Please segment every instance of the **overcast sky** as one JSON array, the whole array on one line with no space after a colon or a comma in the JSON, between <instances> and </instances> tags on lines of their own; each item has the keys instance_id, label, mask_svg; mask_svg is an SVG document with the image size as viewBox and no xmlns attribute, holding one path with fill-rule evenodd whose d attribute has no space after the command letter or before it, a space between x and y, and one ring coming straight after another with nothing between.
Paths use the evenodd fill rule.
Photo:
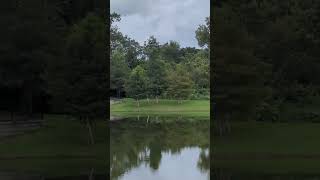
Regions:
<instances>
[{"instance_id":1,"label":"overcast sky","mask_svg":"<svg viewBox=\"0 0 320 180\"><path fill-rule=\"evenodd\" d=\"M160 43L164 43L170 40L178 41L182 47L198 47L197 41L195 37L195 31L200 24L204 24L205 20L210 14L210 0L111 0L111 12L115 12L121 15L121 22L117 24L123 34L127 35L137 41L142 45L145 40L152 35L156 37Z\"/></svg>"}]
</instances>

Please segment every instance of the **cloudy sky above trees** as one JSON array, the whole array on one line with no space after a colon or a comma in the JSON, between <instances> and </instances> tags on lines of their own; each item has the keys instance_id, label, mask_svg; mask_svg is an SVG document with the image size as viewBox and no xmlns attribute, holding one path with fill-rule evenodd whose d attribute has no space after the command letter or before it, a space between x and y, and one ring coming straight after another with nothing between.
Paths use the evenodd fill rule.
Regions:
<instances>
[{"instance_id":1,"label":"cloudy sky above trees","mask_svg":"<svg viewBox=\"0 0 320 180\"><path fill-rule=\"evenodd\" d=\"M162 43L172 40L179 42L182 47L190 46L193 47L198 47L197 41L195 37L195 31L200 24L204 24L205 20L210 14L210 0L111 0L111 12L115 12L121 15L121 21L117 25L122 33L136 40L141 44L149 37L153 35Z\"/></svg>"}]
</instances>

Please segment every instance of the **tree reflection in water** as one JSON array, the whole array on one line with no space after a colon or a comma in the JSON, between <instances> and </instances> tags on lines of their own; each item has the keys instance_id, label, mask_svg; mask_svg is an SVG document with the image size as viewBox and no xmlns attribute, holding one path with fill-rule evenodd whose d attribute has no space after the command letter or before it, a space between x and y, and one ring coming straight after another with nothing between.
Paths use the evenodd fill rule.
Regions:
<instances>
[{"instance_id":1,"label":"tree reflection in water","mask_svg":"<svg viewBox=\"0 0 320 180\"><path fill-rule=\"evenodd\" d=\"M166 118L163 121L157 117L157 121L152 121L152 117L148 120L140 117L138 121L136 118L119 121L110 123L110 169L111 179L117 179L131 170L140 166L141 165L146 165L153 171L157 171L159 168L163 154L179 155L185 148L201 148L201 153L199 153L198 162L197 166L200 171L208 174L210 169L209 146L210 127L209 120L203 120L183 121Z\"/></svg>"}]
</instances>

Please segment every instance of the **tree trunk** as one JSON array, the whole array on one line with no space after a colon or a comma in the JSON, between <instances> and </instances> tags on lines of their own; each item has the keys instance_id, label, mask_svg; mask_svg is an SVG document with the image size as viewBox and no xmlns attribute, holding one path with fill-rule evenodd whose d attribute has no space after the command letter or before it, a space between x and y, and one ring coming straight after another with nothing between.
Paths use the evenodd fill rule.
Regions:
<instances>
[{"instance_id":1,"label":"tree trunk","mask_svg":"<svg viewBox=\"0 0 320 180\"><path fill-rule=\"evenodd\" d=\"M222 119L224 120L219 119L221 120L216 120L215 129L216 134L220 136L223 136L230 132L230 127L229 123L227 119Z\"/></svg>"},{"instance_id":2,"label":"tree trunk","mask_svg":"<svg viewBox=\"0 0 320 180\"><path fill-rule=\"evenodd\" d=\"M28 109L29 117L32 117L33 113L33 94L31 89L29 96L28 95L29 105Z\"/></svg>"},{"instance_id":3,"label":"tree trunk","mask_svg":"<svg viewBox=\"0 0 320 180\"><path fill-rule=\"evenodd\" d=\"M44 113L45 112L41 111L41 120L44 120Z\"/></svg>"},{"instance_id":4,"label":"tree trunk","mask_svg":"<svg viewBox=\"0 0 320 180\"><path fill-rule=\"evenodd\" d=\"M45 10L47 7L47 0L42 0L42 6Z\"/></svg>"},{"instance_id":5,"label":"tree trunk","mask_svg":"<svg viewBox=\"0 0 320 180\"><path fill-rule=\"evenodd\" d=\"M32 89L33 91L32 86L30 82L28 83L27 83L23 86L22 97L22 101L20 102L21 104L22 110L25 114L25 115L30 117L27 118L30 118L32 114L33 110L33 106L32 108L33 102L33 94Z\"/></svg>"},{"instance_id":6,"label":"tree trunk","mask_svg":"<svg viewBox=\"0 0 320 180\"><path fill-rule=\"evenodd\" d=\"M120 99L121 94L121 90L119 89L117 89L117 98Z\"/></svg>"},{"instance_id":7,"label":"tree trunk","mask_svg":"<svg viewBox=\"0 0 320 180\"><path fill-rule=\"evenodd\" d=\"M140 111L140 104L139 99L137 99L138 111Z\"/></svg>"},{"instance_id":8,"label":"tree trunk","mask_svg":"<svg viewBox=\"0 0 320 180\"><path fill-rule=\"evenodd\" d=\"M95 144L94 140L93 133L92 129L91 124L88 117L86 117L88 130L89 135L89 139L90 145L91 145Z\"/></svg>"},{"instance_id":9,"label":"tree trunk","mask_svg":"<svg viewBox=\"0 0 320 180\"><path fill-rule=\"evenodd\" d=\"M94 180L94 169L92 168L90 173L88 177L88 180Z\"/></svg>"},{"instance_id":10,"label":"tree trunk","mask_svg":"<svg viewBox=\"0 0 320 180\"><path fill-rule=\"evenodd\" d=\"M159 100L158 102L158 96L156 96L156 102L158 105Z\"/></svg>"},{"instance_id":11,"label":"tree trunk","mask_svg":"<svg viewBox=\"0 0 320 180\"><path fill-rule=\"evenodd\" d=\"M16 123L16 119L14 117L14 113L15 112L11 111L11 116L10 114L11 118L11 122L15 125Z\"/></svg>"}]
</instances>

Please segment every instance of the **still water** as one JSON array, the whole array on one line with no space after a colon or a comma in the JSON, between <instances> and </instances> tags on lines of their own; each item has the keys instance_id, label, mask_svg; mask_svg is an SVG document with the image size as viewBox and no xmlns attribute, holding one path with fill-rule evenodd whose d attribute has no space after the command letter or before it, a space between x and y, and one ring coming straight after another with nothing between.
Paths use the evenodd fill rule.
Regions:
<instances>
[{"instance_id":1,"label":"still water","mask_svg":"<svg viewBox=\"0 0 320 180\"><path fill-rule=\"evenodd\" d=\"M243 172L239 171L234 171L226 169L213 168L212 171L211 169L212 175L211 180L320 180L320 174L319 172L315 173L292 173L294 172L288 173L279 173L253 172L255 173L248 171Z\"/></svg>"},{"instance_id":2,"label":"still water","mask_svg":"<svg viewBox=\"0 0 320 180\"><path fill-rule=\"evenodd\" d=\"M159 120L154 122L150 121L130 119L112 123L110 129L110 176L112 180L175 180L179 179L190 180L208 180L210 176L209 144L210 128L208 120L198 120L186 122L182 121Z\"/></svg>"},{"instance_id":3,"label":"still water","mask_svg":"<svg viewBox=\"0 0 320 180\"><path fill-rule=\"evenodd\" d=\"M248 164L238 164L239 168L234 167L231 169L218 167L213 161L210 162L209 146L210 138L210 124L208 120L203 120L199 119L191 121L172 120L157 118L157 121L140 119L138 120L134 119L130 119L112 122L110 126L110 175L106 172L107 163L104 160L95 162L84 160L73 159L69 160L63 159L59 160L55 159L45 160L22 160L23 163L17 163L19 171L16 171L11 162L7 161L0 161L0 180L104 180L109 179L109 175L111 180L206 180L210 179L213 180L320 180L320 170L319 162L315 160L311 163L300 163L302 167L308 165L308 172L301 171L297 172L293 170L284 168L284 173L270 173L267 167L261 171L251 172L252 168L256 166L255 164L246 168ZM33 167L31 172L28 167ZM318 169L313 166L319 167Z\"/></svg>"},{"instance_id":4,"label":"still water","mask_svg":"<svg viewBox=\"0 0 320 180\"><path fill-rule=\"evenodd\" d=\"M0 179L3 180L106 180L108 176L104 175L88 175L90 176L85 175L71 176L53 177L49 177L38 175L30 175L28 172L27 174L21 173L17 173L9 172L11 173L5 172L0 172Z\"/></svg>"}]
</instances>

